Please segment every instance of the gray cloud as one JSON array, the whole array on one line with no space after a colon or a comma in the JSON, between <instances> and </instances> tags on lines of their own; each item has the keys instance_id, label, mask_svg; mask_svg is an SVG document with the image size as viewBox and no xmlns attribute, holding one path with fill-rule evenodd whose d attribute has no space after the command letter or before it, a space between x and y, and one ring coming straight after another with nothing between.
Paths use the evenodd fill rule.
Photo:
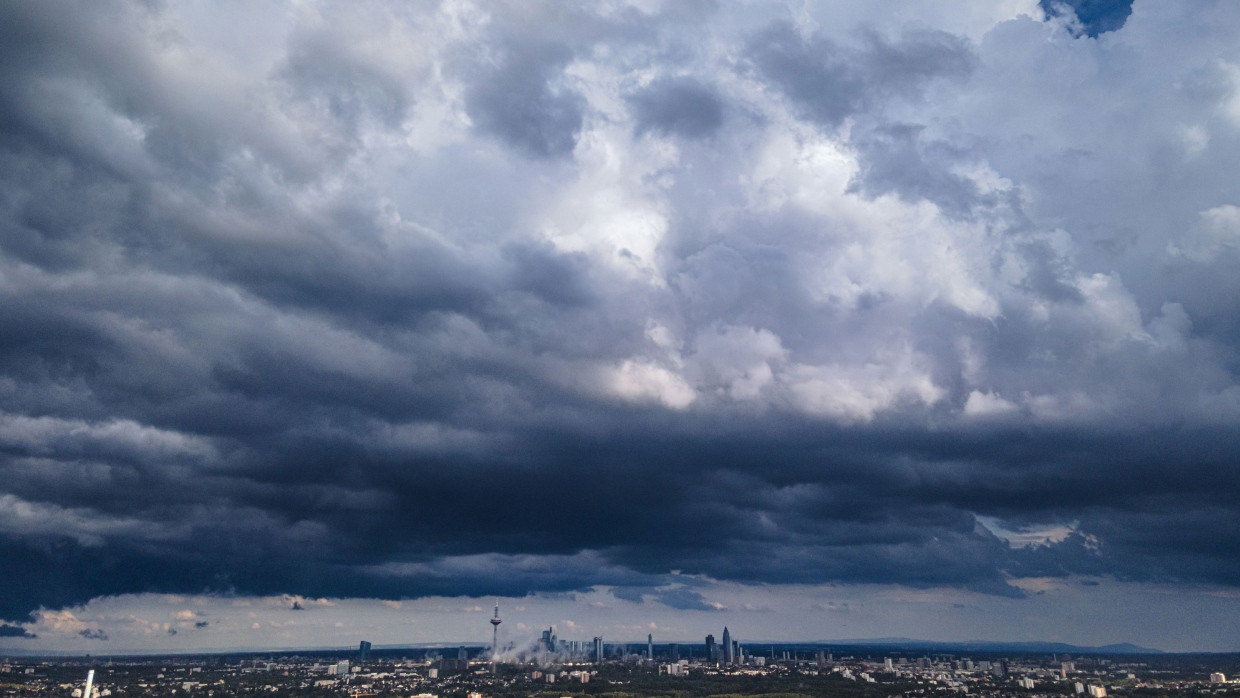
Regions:
<instances>
[{"instance_id":1,"label":"gray cloud","mask_svg":"<svg viewBox=\"0 0 1240 698\"><path fill-rule=\"evenodd\" d=\"M919 97L926 84L937 77L959 78L967 75L973 66L973 57L967 42L956 36L941 32L922 32L908 34L893 42L877 34L866 34L859 48L842 46L823 36L804 37L789 22L776 22L750 39L748 52L757 69L811 119L828 126L837 126L845 118L863 110L872 109L883 100L901 97L907 99Z\"/></svg>"},{"instance_id":2,"label":"gray cloud","mask_svg":"<svg viewBox=\"0 0 1240 698\"><path fill-rule=\"evenodd\" d=\"M583 120L581 99L569 88L552 84L572 54L564 47L551 45L512 46L497 67L486 72L483 78L475 82L466 100L470 115L480 129L497 136L515 148L537 157L561 157L572 151Z\"/></svg>"},{"instance_id":3,"label":"gray cloud","mask_svg":"<svg viewBox=\"0 0 1240 698\"><path fill-rule=\"evenodd\" d=\"M662 79L644 87L629 98L632 104L638 133L650 130L692 138L709 136L722 126L724 114L723 104L718 95L709 87L689 78Z\"/></svg>"}]
</instances>

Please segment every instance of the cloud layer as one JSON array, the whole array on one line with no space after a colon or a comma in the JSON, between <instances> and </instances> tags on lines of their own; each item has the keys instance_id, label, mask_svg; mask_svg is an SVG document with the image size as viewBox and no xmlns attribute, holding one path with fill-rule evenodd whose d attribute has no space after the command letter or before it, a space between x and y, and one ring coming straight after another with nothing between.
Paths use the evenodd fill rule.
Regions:
<instances>
[{"instance_id":1,"label":"cloud layer","mask_svg":"<svg viewBox=\"0 0 1240 698\"><path fill-rule=\"evenodd\" d=\"M0 10L0 552L0 618L12 621L107 594L173 592L394 598L563 591L603 586L680 609L711 608L692 588L666 587L672 571L730 582L892 584L1025 596L1018 579L1094 575L1132 582L1240 587L1240 477L1237 473L1240 220L1240 9L1230 2L1072 7L1012 1L984 9L910 7L613 3L583 10L554 3L322 3L217 7L119 2L17 3Z\"/></svg>"}]
</instances>

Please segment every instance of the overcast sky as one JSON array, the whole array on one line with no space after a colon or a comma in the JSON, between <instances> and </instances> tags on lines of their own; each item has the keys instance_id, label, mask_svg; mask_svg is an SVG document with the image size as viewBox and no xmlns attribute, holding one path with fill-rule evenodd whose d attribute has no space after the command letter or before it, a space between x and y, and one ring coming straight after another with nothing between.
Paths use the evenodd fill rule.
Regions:
<instances>
[{"instance_id":1,"label":"overcast sky","mask_svg":"<svg viewBox=\"0 0 1240 698\"><path fill-rule=\"evenodd\" d=\"M555 623L562 638L696 640L727 625L744 641L889 637L1140 643L1164 649L1240 649L1240 2L1044 2L1029 0L479 2L0 0L0 650L116 651L488 640L490 606L500 598L511 642Z\"/></svg>"}]
</instances>

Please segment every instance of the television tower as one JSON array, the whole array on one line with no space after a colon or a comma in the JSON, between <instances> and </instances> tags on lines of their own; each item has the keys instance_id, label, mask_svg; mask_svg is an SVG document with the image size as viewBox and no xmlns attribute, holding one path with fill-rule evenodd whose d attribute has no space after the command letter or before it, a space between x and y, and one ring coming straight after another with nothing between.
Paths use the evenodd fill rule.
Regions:
<instances>
[{"instance_id":1,"label":"television tower","mask_svg":"<svg viewBox=\"0 0 1240 698\"><path fill-rule=\"evenodd\" d=\"M498 602L496 602L493 618L489 621L493 627L492 665L492 673L497 674L498 648L498 628L502 621L499 617L499 611Z\"/></svg>"}]
</instances>

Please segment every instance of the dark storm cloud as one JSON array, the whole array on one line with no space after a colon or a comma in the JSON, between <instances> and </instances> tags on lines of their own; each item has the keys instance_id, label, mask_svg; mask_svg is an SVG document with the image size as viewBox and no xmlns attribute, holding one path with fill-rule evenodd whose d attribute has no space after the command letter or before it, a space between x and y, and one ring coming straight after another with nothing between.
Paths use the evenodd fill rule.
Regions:
<instances>
[{"instance_id":1,"label":"dark storm cloud","mask_svg":"<svg viewBox=\"0 0 1240 698\"><path fill-rule=\"evenodd\" d=\"M38 636L19 626L4 624L0 624L0 637L13 637L29 639L34 639Z\"/></svg>"},{"instance_id":2,"label":"dark storm cloud","mask_svg":"<svg viewBox=\"0 0 1240 698\"><path fill-rule=\"evenodd\" d=\"M0 569L0 618L23 623L32 611L134 592L398 597L572 592L607 585L616 598L686 610L716 610L692 578L759 583L885 583L1020 596L1012 577L1090 575L1132 580L1240 585L1232 331L1225 271L1234 246L1226 191L1186 227L1202 236L1169 272L1184 288L1169 296L1144 277L1086 265L1072 215L1037 218L1039 177L1026 177L1002 134L972 134L965 122L987 104L989 45L940 31L834 35L763 16L738 18L725 61L684 28L715 32L718 8L676 5L669 16L502 5L464 17L444 7L356 16L342 4L284 19L293 26L212 49L211 23L176 18L176 3L152 7L115 1L72 12L51 3L6 6L0 28ZM1015 107L1014 140L1058 142L1078 132L1040 134ZM1052 31L1034 20L1012 19L1005 31ZM967 106L939 115L938 100Z\"/></svg>"},{"instance_id":3,"label":"dark storm cloud","mask_svg":"<svg viewBox=\"0 0 1240 698\"><path fill-rule=\"evenodd\" d=\"M90 640L107 641L109 638L106 632L100 629L83 629L78 634L83 638Z\"/></svg>"}]
</instances>

